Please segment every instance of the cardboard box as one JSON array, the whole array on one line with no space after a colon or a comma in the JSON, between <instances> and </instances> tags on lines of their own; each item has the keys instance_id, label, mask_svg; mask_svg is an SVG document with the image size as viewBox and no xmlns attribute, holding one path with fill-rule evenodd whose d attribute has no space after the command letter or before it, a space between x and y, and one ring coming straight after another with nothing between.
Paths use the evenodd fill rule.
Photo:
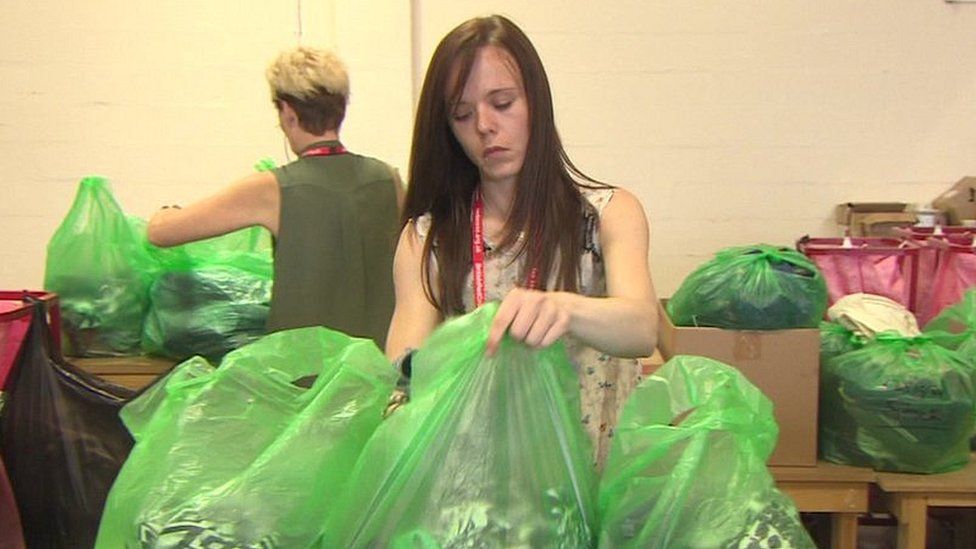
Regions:
<instances>
[{"instance_id":1,"label":"cardboard box","mask_svg":"<svg viewBox=\"0 0 976 549\"><path fill-rule=\"evenodd\" d=\"M976 177L964 177L931 202L933 207L944 212L950 225L958 225L965 224L963 220L971 220L976 219Z\"/></svg>"},{"instance_id":2,"label":"cardboard box","mask_svg":"<svg viewBox=\"0 0 976 549\"><path fill-rule=\"evenodd\" d=\"M714 328L678 327L673 324L665 308L666 300L661 300L660 315L659 349L665 359L678 355L697 355L714 359L737 368L772 401L776 420L780 428L778 444L768 462L770 465L791 466L815 466L817 458L817 428L819 396L819 328L766 331L743 331Z\"/></svg>"},{"instance_id":3,"label":"cardboard box","mask_svg":"<svg viewBox=\"0 0 976 549\"><path fill-rule=\"evenodd\" d=\"M835 219L837 223L849 227L849 236L858 237L890 237L896 235L897 229L912 226L918 221L915 212L906 211L907 204L903 203L857 202L848 202L837 206L835 210Z\"/></svg>"}]
</instances>

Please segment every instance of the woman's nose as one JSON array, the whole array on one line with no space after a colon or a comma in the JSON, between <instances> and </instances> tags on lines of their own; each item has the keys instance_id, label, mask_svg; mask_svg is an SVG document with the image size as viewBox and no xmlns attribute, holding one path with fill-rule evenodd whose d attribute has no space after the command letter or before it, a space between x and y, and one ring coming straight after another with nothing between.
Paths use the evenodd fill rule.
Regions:
<instances>
[{"instance_id":1,"label":"woman's nose","mask_svg":"<svg viewBox=\"0 0 976 549\"><path fill-rule=\"evenodd\" d=\"M479 133L492 133L495 129L495 119L494 114L491 110L490 106L486 105L480 105L477 110L477 129Z\"/></svg>"}]
</instances>

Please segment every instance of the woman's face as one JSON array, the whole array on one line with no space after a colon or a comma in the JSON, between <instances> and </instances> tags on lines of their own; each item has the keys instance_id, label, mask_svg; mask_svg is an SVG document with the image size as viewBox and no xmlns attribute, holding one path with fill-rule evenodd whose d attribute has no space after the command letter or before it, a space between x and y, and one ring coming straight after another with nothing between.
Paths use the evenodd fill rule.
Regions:
<instances>
[{"instance_id":1,"label":"woman's face","mask_svg":"<svg viewBox=\"0 0 976 549\"><path fill-rule=\"evenodd\" d=\"M493 46L485 46L478 50L469 75L458 102L449 109L449 118L452 131L468 157L479 168L482 184L515 182L522 168L529 139L529 112L521 77L514 59L503 49Z\"/></svg>"}]
</instances>

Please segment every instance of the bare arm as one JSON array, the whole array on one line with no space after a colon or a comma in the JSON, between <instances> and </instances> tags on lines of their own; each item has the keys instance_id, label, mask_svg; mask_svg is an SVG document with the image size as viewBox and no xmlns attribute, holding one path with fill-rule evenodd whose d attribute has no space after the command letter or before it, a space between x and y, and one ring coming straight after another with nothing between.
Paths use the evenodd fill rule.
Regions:
<instances>
[{"instance_id":1,"label":"bare arm","mask_svg":"<svg viewBox=\"0 0 976 549\"><path fill-rule=\"evenodd\" d=\"M148 237L150 242L157 246L166 247L220 235L249 226L260 225L269 229L273 235L277 235L280 204L280 195L276 178L271 172L259 172L238 180L214 194L181 209L169 208L158 211L150 220L148 226Z\"/></svg>"},{"instance_id":2,"label":"bare arm","mask_svg":"<svg viewBox=\"0 0 976 549\"><path fill-rule=\"evenodd\" d=\"M641 203L632 194L622 189L615 189L613 197L601 216L600 236L607 276L607 297L588 297L567 292L545 292L522 289L513 289L502 302L489 335L488 352L493 354L506 330L511 336L532 346L547 346L567 332L600 351L619 357L649 357L656 347L658 327L657 304L648 266L649 228Z\"/></svg>"},{"instance_id":3,"label":"bare arm","mask_svg":"<svg viewBox=\"0 0 976 549\"><path fill-rule=\"evenodd\" d=\"M424 291L421 268L423 245L412 223L408 223L402 230L396 250L394 261L394 279L396 303L386 342L386 355L391 360L397 360L406 350L419 348L426 338L442 320L438 311L428 300Z\"/></svg>"}]
</instances>

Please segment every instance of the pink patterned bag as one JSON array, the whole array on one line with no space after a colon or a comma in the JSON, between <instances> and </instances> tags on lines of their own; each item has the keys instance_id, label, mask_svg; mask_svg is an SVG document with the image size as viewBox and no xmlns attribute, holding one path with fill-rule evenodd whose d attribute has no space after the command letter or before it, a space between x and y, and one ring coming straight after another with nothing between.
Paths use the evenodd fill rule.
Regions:
<instances>
[{"instance_id":1,"label":"pink patterned bag","mask_svg":"<svg viewBox=\"0 0 976 549\"><path fill-rule=\"evenodd\" d=\"M903 305L914 313L916 309L916 284L919 266L919 246L909 241L889 238L866 237L862 238L816 238L804 237L797 242L797 249L811 259L821 271L827 283L829 304L831 305L843 296L856 293L866 293L884 296Z\"/></svg>"}]
</instances>

